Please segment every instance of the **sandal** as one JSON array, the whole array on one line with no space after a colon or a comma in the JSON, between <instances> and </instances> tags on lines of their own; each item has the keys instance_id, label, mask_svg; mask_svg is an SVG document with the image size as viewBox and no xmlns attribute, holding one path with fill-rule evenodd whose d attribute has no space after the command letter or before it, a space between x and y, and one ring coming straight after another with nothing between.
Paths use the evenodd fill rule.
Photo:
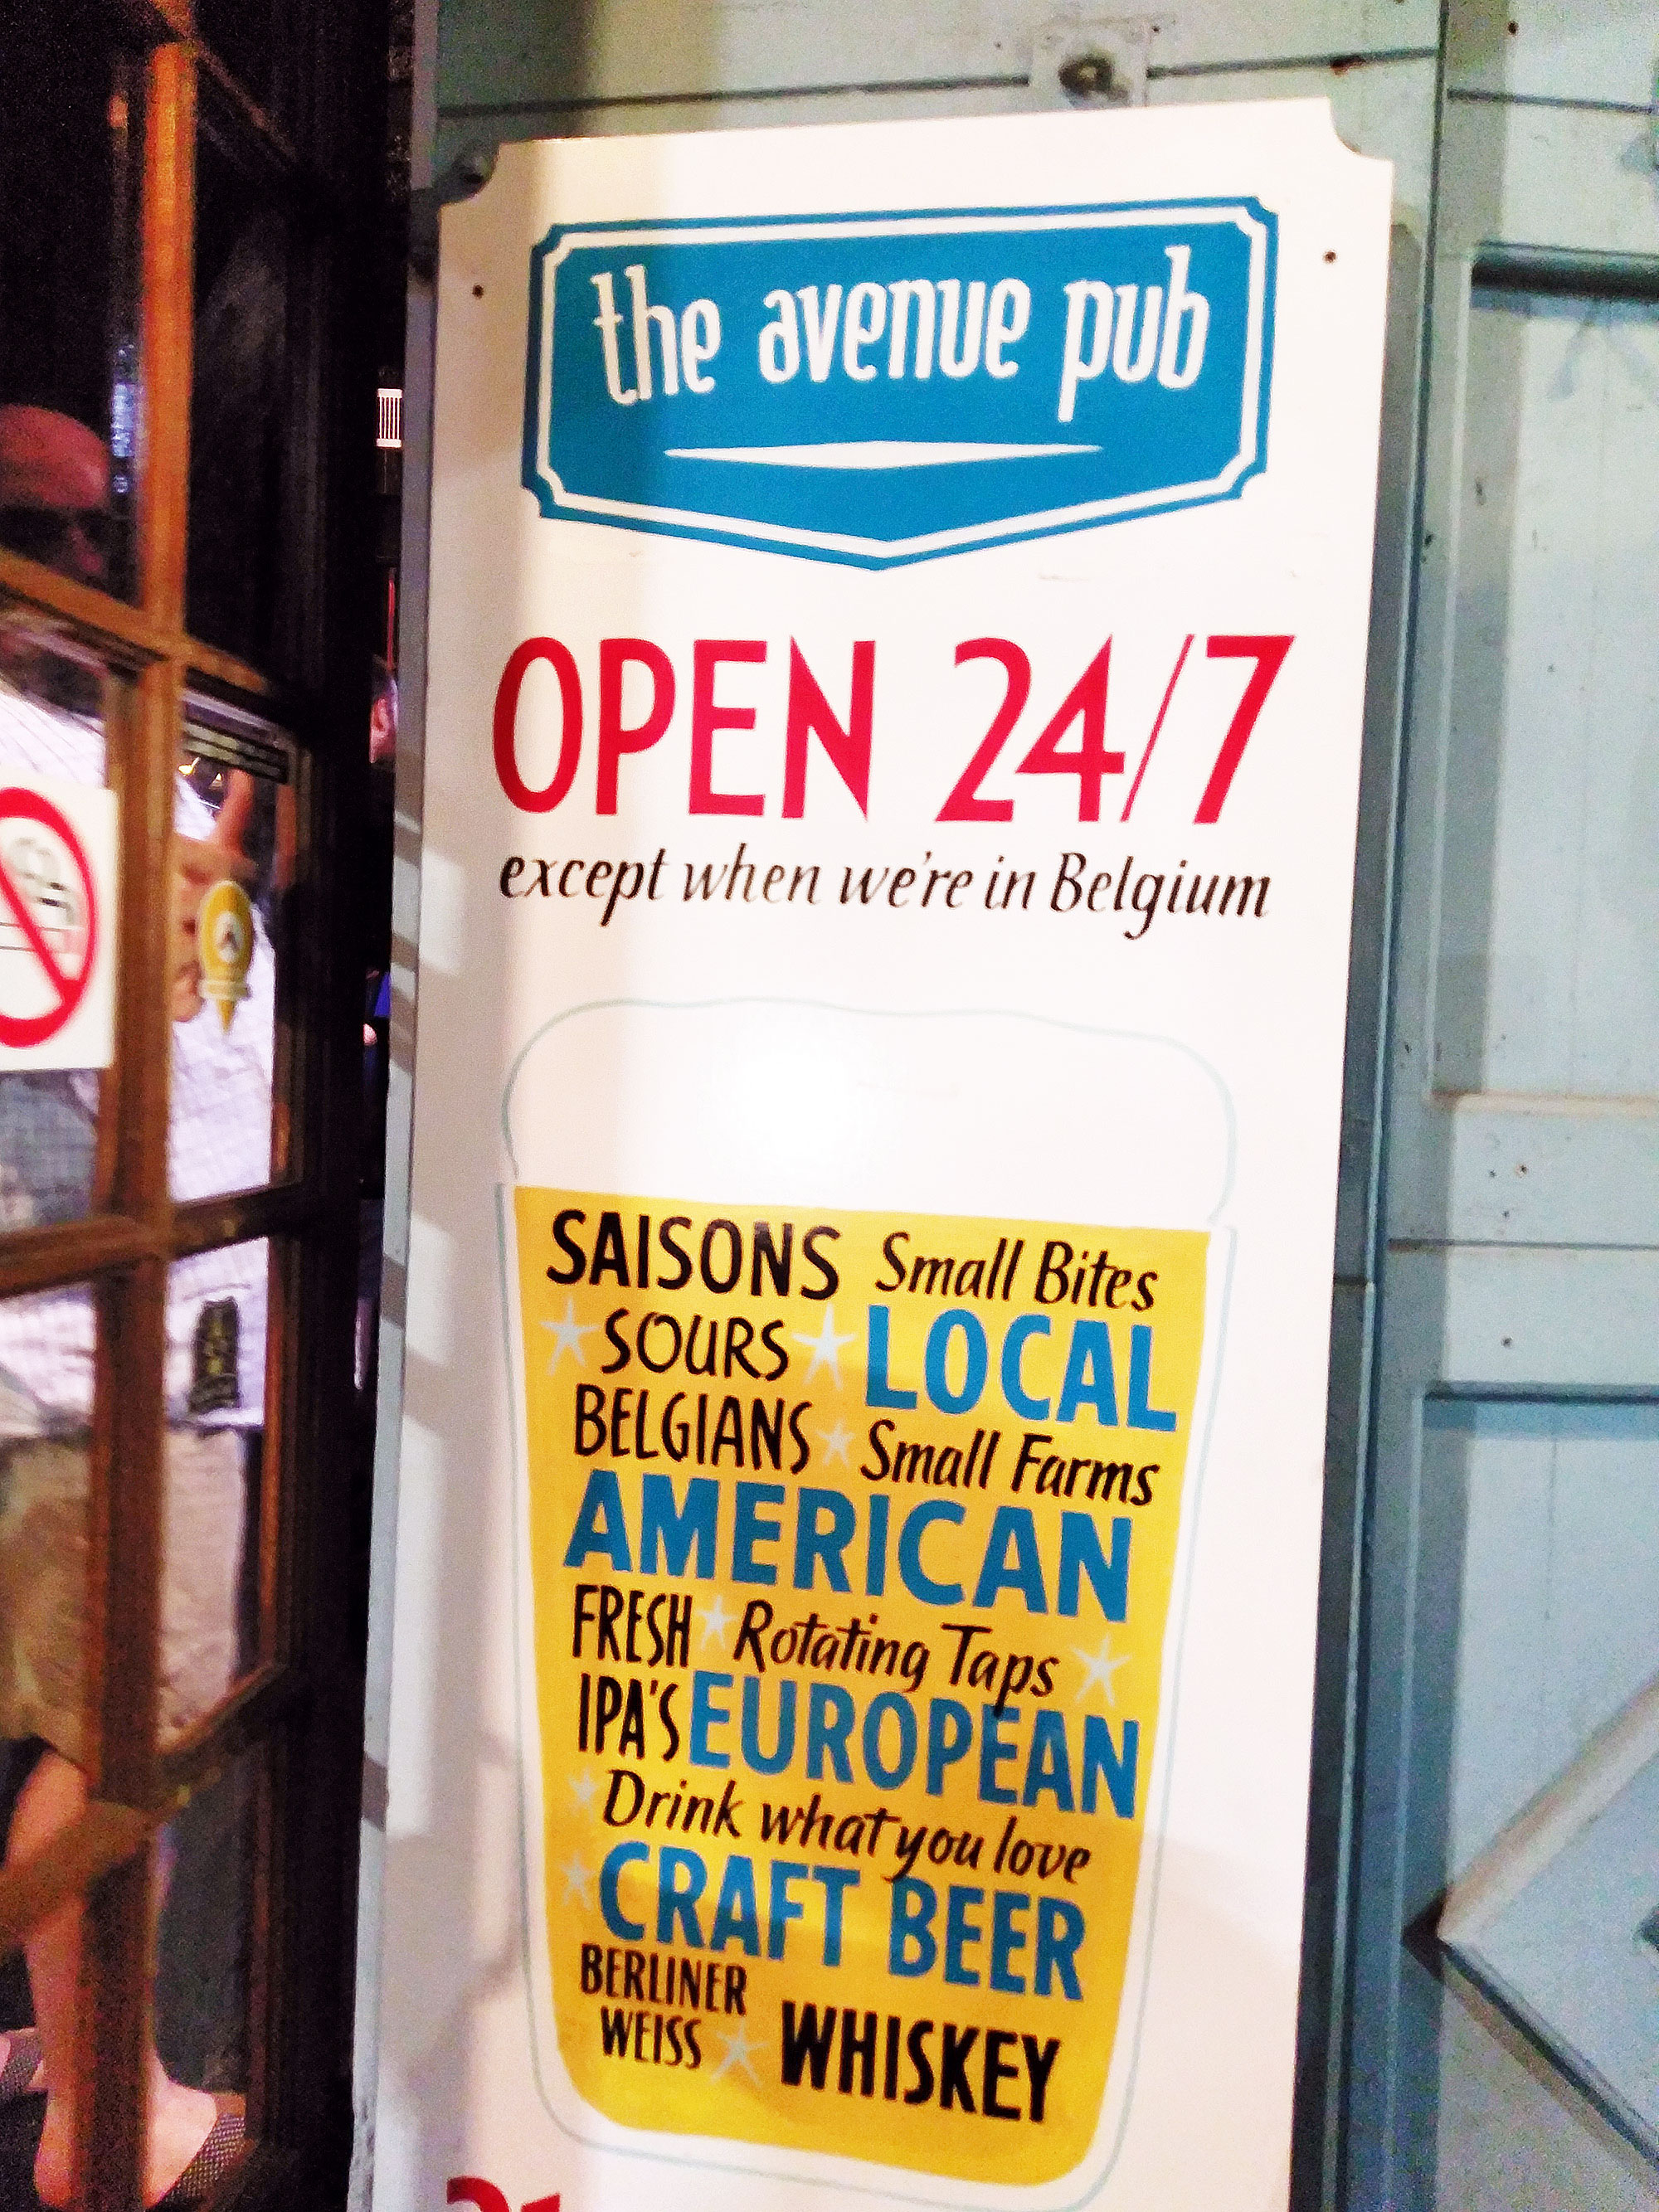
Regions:
<instances>
[{"instance_id":1,"label":"sandal","mask_svg":"<svg viewBox=\"0 0 1659 2212\"><path fill-rule=\"evenodd\" d=\"M33 2026L20 2026L3 2031L9 2045L5 2065L0 2069L0 2107L28 2094L45 2094L46 2084L42 2078L43 2056L38 2031Z\"/></svg>"},{"instance_id":2,"label":"sandal","mask_svg":"<svg viewBox=\"0 0 1659 2212\"><path fill-rule=\"evenodd\" d=\"M245 2101L239 2096L216 2097L218 2117L199 2149L167 2191L158 2200L150 2212L181 2212L204 2204L239 2160L246 2142Z\"/></svg>"}]
</instances>

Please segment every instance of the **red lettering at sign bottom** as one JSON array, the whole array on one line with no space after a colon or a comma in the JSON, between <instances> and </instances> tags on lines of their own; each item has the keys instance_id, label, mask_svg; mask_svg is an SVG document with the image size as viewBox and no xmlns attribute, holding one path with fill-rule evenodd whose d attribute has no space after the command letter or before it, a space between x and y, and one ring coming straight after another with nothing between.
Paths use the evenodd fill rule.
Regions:
<instances>
[{"instance_id":1,"label":"red lettering at sign bottom","mask_svg":"<svg viewBox=\"0 0 1659 2212\"><path fill-rule=\"evenodd\" d=\"M470 2203L477 2208L477 2212L511 2212L511 2206L504 2193L492 2184L475 2176L452 2177L447 2185L447 2201L449 2204ZM556 2193L525 2203L521 2212L560 2212L561 2196Z\"/></svg>"},{"instance_id":2,"label":"red lettering at sign bottom","mask_svg":"<svg viewBox=\"0 0 1659 2212\"><path fill-rule=\"evenodd\" d=\"M452 2177L447 2185L447 2201L450 2205L463 2203L474 2204L478 2212L511 2212L511 2208L503 2192L488 2181L471 2176Z\"/></svg>"}]
</instances>

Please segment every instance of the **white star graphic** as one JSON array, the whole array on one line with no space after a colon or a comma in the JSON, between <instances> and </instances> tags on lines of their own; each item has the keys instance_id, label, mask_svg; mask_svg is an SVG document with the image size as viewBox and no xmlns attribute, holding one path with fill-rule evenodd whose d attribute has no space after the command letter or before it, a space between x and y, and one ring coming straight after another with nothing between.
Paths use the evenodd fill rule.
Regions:
<instances>
[{"instance_id":1,"label":"white star graphic","mask_svg":"<svg viewBox=\"0 0 1659 2212\"><path fill-rule=\"evenodd\" d=\"M597 1787L596 1778L590 1773L585 1772L579 1777L570 1778L569 1784L573 1799L580 1808L586 1811L590 1806Z\"/></svg>"},{"instance_id":2,"label":"white star graphic","mask_svg":"<svg viewBox=\"0 0 1659 2212\"><path fill-rule=\"evenodd\" d=\"M1083 1663L1084 1675L1074 1695L1073 1703L1079 1702L1097 1684L1103 1690L1107 1705L1116 1707L1113 1678L1117 1671L1130 1662L1127 1654L1115 1658L1110 1656L1110 1638L1109 1633L1103 1637L1097 1654L1091 1655L1079 1647L1072 1647L1073 1653Z\"/></svg>"},{"instance_id":3,"label":"white star graphic","mask_svg":"<svg viewBox=\"0 0 1659 2212\"><path fill-rule=\"evenodd\" d=\"M826 1465L836 1461L843 1466L849 1466L848 1449L853 1439L851 1431L838 1422L833 1431L817 1432L824 1449L824 1461Z\"/></svg>"},{"instance_id":4,"label":"white star graphic","mask_svg":"<svg viewBox=\"0 0 1659 2212\"><path fill-rule=\"evenodd\" d=\"M561 1357L567 1349L572 1352L578 1365L586 1365L580 1339L588 1334L594 1333L598 1324L580 1324L576 1322L574 1296L567 1298L566 1314L562 1321L543 1321L540 1325L555 1336L556 1343L548 1370L550 1374L556 1371Z\"/></svg>"},{"instance_id":5,"label":"white star graphic","mask_svg":"<svg viewBox=\"0 0 1659 2212\"><path fill-rule=\"evenodd\" d=\"M793 1340L813 1353L805 1379L809 1383L822 1366L830 1368L836 1389L840 1389L839 1349L856 1341L856 1334L838 1336L834 1330L834 1313L832 1306L825 1310L823 1328L818 1336L814 1337L798 1332L792 1333Z\"/></svg>"},{"instance_id":6,"label":"white star graphic","mask_svg":"<svg viewBox=\"0 0 1659 2212\"><path fill-rule=\"evenodd\" d=\"M592 1905L587 1888L592 1878L589 1870L573 1855L572 1859L559 1869L564 1878L564 1898L567 1901L574 1893L584 1905Z\"/></svg>"},{"instance_id":7,"label":"white star graphic","mask_svg":"<svg viewBox=\"0 0 1659 2212\"><path fill-rule=\"evenodd\" d=\"M761 2085L760 2079L751 2062L751 2055L763 2051L768 2046L763 2042L750 2042L745 2027L740 2022L734 2033L726 2039L724 2055L712 2071L711 2078L718 2079L734 2065L739 2065L758 2088Z\"/></svg>"},{"instance_id":8,"label":"white star graphic","mask_svg":"<svg viewBox=\"0 0 1659 2212\"><path fill-rule=\"evenodd\" d=\"M722 1597L718 1592L712 1603L704 1608L701 1626L701 1641L703 1645L712 1639L722 1642L726 1630L731 1625L734 1617L726 1613Z\"/></svg>"}]
</instances>

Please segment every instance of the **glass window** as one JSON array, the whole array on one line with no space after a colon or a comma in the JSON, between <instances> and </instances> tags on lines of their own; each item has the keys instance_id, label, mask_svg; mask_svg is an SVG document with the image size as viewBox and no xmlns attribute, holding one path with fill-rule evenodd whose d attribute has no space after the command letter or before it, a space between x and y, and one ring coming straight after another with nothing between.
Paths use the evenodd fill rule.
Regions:
<instances>
[{"instance_id":1,"label":"glass window","mask_svg":"<svg viewBox=\"0 0 1659 2212\"><path fill-rule=\"evenodd\" d=\"M222 2110L239 2111L251 2081L251 2013L256 1981L254 1899L263 1762L256 1753L233 1761L215 1782L198 1793L163 1832L159 1856L161 1894L154 1994L155 2050L170 2083L212 2096ZM216 2124L205 2108L194 2124L205 2128Z\"/></svg>"},{"instance_id":2,"label":"glass window","mask_svg":"<svg viewBox=\"0 0 1659 2212\"><path fill-rule=\"evenodd\" d=\"M90 1454L96 1335L94 1296L87 1284L0 1301L0 1740L16 1744L40 1739L76 1765L83 1764Z\"/></svg>"},{"instance_id":3,"label":"glass window","mask_svg":"<svg viewBox=\"0 0 1659 2212\"><path fill-rule=\"evenodd\" d=\"M294 747L281 730L245 708L193 693L188 699L175 799L181 960L174 991L170 1170L172 1195L182 1202L256 1187L270 1180L273 1165L273 1103L281 1090L276 1060L280 984L287 981L287 928L295 860Z\"/></svg>"},{"instance_id":4,"label":"glass window","mask_svg":"<svg viewBox=\"0 0 1659 2212\"><path fill-rule=\"evenodd\" d=\"M206 106L198 141L194 377L191 405L187 619L194 635L261 665L268 665L278 631L290 245L287 217L233 161Z\"/></svg>"},{"instance_id":5,"label":"glass window","mask_svg":"<svg viewBox=\"0 0 1659 2212\"><path fill-rule=\"evenodd\" d=\"M131 592L137 358L134 255L142 75L137 64L110 51L106 11L88 0L58 0L46 10L30 0L0 0L0 543L89 582Z\"/></svg>"},{"instance_id":6,"label":"glass window","mask_svg":"<svg viewBox=\"0 0 1659 2212\"><path fill-rule=\"evenodd\" d=\"M164 1748L204 1719L260 1660L261 1507L267 1391L267 1326L270 1252L267 1239L210 1249L174 1261L169 1269L167 1298L167 1431L164 1489L160 1740Z\"/></svg>"},{"instance_id":7,"label":"glass window","mask_svg":"<svg viewBox=\"0 0 1659 2212\"><path fill-rule=\"evenodd\" d=\"M276 105L273 95L276 46L276 10L272 0L196 0L195 19L198 33L252 100L270 112ZM292 0L288 0L283 12L292 13Z\"/></svg>"},{"instance_id":8,"label":"glass window","mask_svg":"<svg viewBox=\"0 0 1659 2212\"><path fill-rule=\"evenodd\" d=\"M102 913L75 842L75 794L106 783L105 669L94 656L45 617L0 599L0 793L27 792L34 808L0 798L0 1232L74 1220L101 1201L98 1134L103 1079L98 1069L75 1064L88 1032L82 1012L100 936L114 930L115 916Z\"/></svg>"}]
</instances>

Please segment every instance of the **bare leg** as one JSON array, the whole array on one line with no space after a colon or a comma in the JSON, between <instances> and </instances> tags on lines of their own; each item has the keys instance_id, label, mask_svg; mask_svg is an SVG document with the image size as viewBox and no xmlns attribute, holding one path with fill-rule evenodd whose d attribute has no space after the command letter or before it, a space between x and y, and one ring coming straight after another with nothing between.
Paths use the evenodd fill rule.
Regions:
<instances>
[{"instance_id":1,"label":"bare leg","mask_svg":"<svg viewBox=\"0 0 1659 2212\"><path fill-rule=\"evenodd\" d=\"M25 1943L31 1990L49 2084L46 2112L35 2170L37 2189L45 2203L65 2204L70 2195L74 2148L82 1911L76 1899L31 1929ZM53 1837L81 1814L86 1801L85 1776L60 1755L49 1750L43 1753L17 1800L8 1849L8 1863L24 1861L49 1847Z\"/></svg>"},{"instance_id":2,"label":"bare leg","mask_svg":"<svg viewBox=\"0 0 1659 2212\"><path fill-rule=\"evenodd\" d=\"M66 2206L72 2185L78 2075L78 2027L82 1995L82 1907L76 1899L32 1929L25 1942L31 1987L46 2071L47 2107L35 2169L36 2191L46 2206ZM216 2108L212 2096L170 2081L152 2045L145 2059L149 2080L149 2130L143 2200L152 2203L167 2191L198 2149L214 2124ZM9 1863L21 1863L43 1850L85 1808L87 1792L84 1774L55 1751L45 1752L18 1797L7 1855Z\"/></svg>"}]
</instances>

